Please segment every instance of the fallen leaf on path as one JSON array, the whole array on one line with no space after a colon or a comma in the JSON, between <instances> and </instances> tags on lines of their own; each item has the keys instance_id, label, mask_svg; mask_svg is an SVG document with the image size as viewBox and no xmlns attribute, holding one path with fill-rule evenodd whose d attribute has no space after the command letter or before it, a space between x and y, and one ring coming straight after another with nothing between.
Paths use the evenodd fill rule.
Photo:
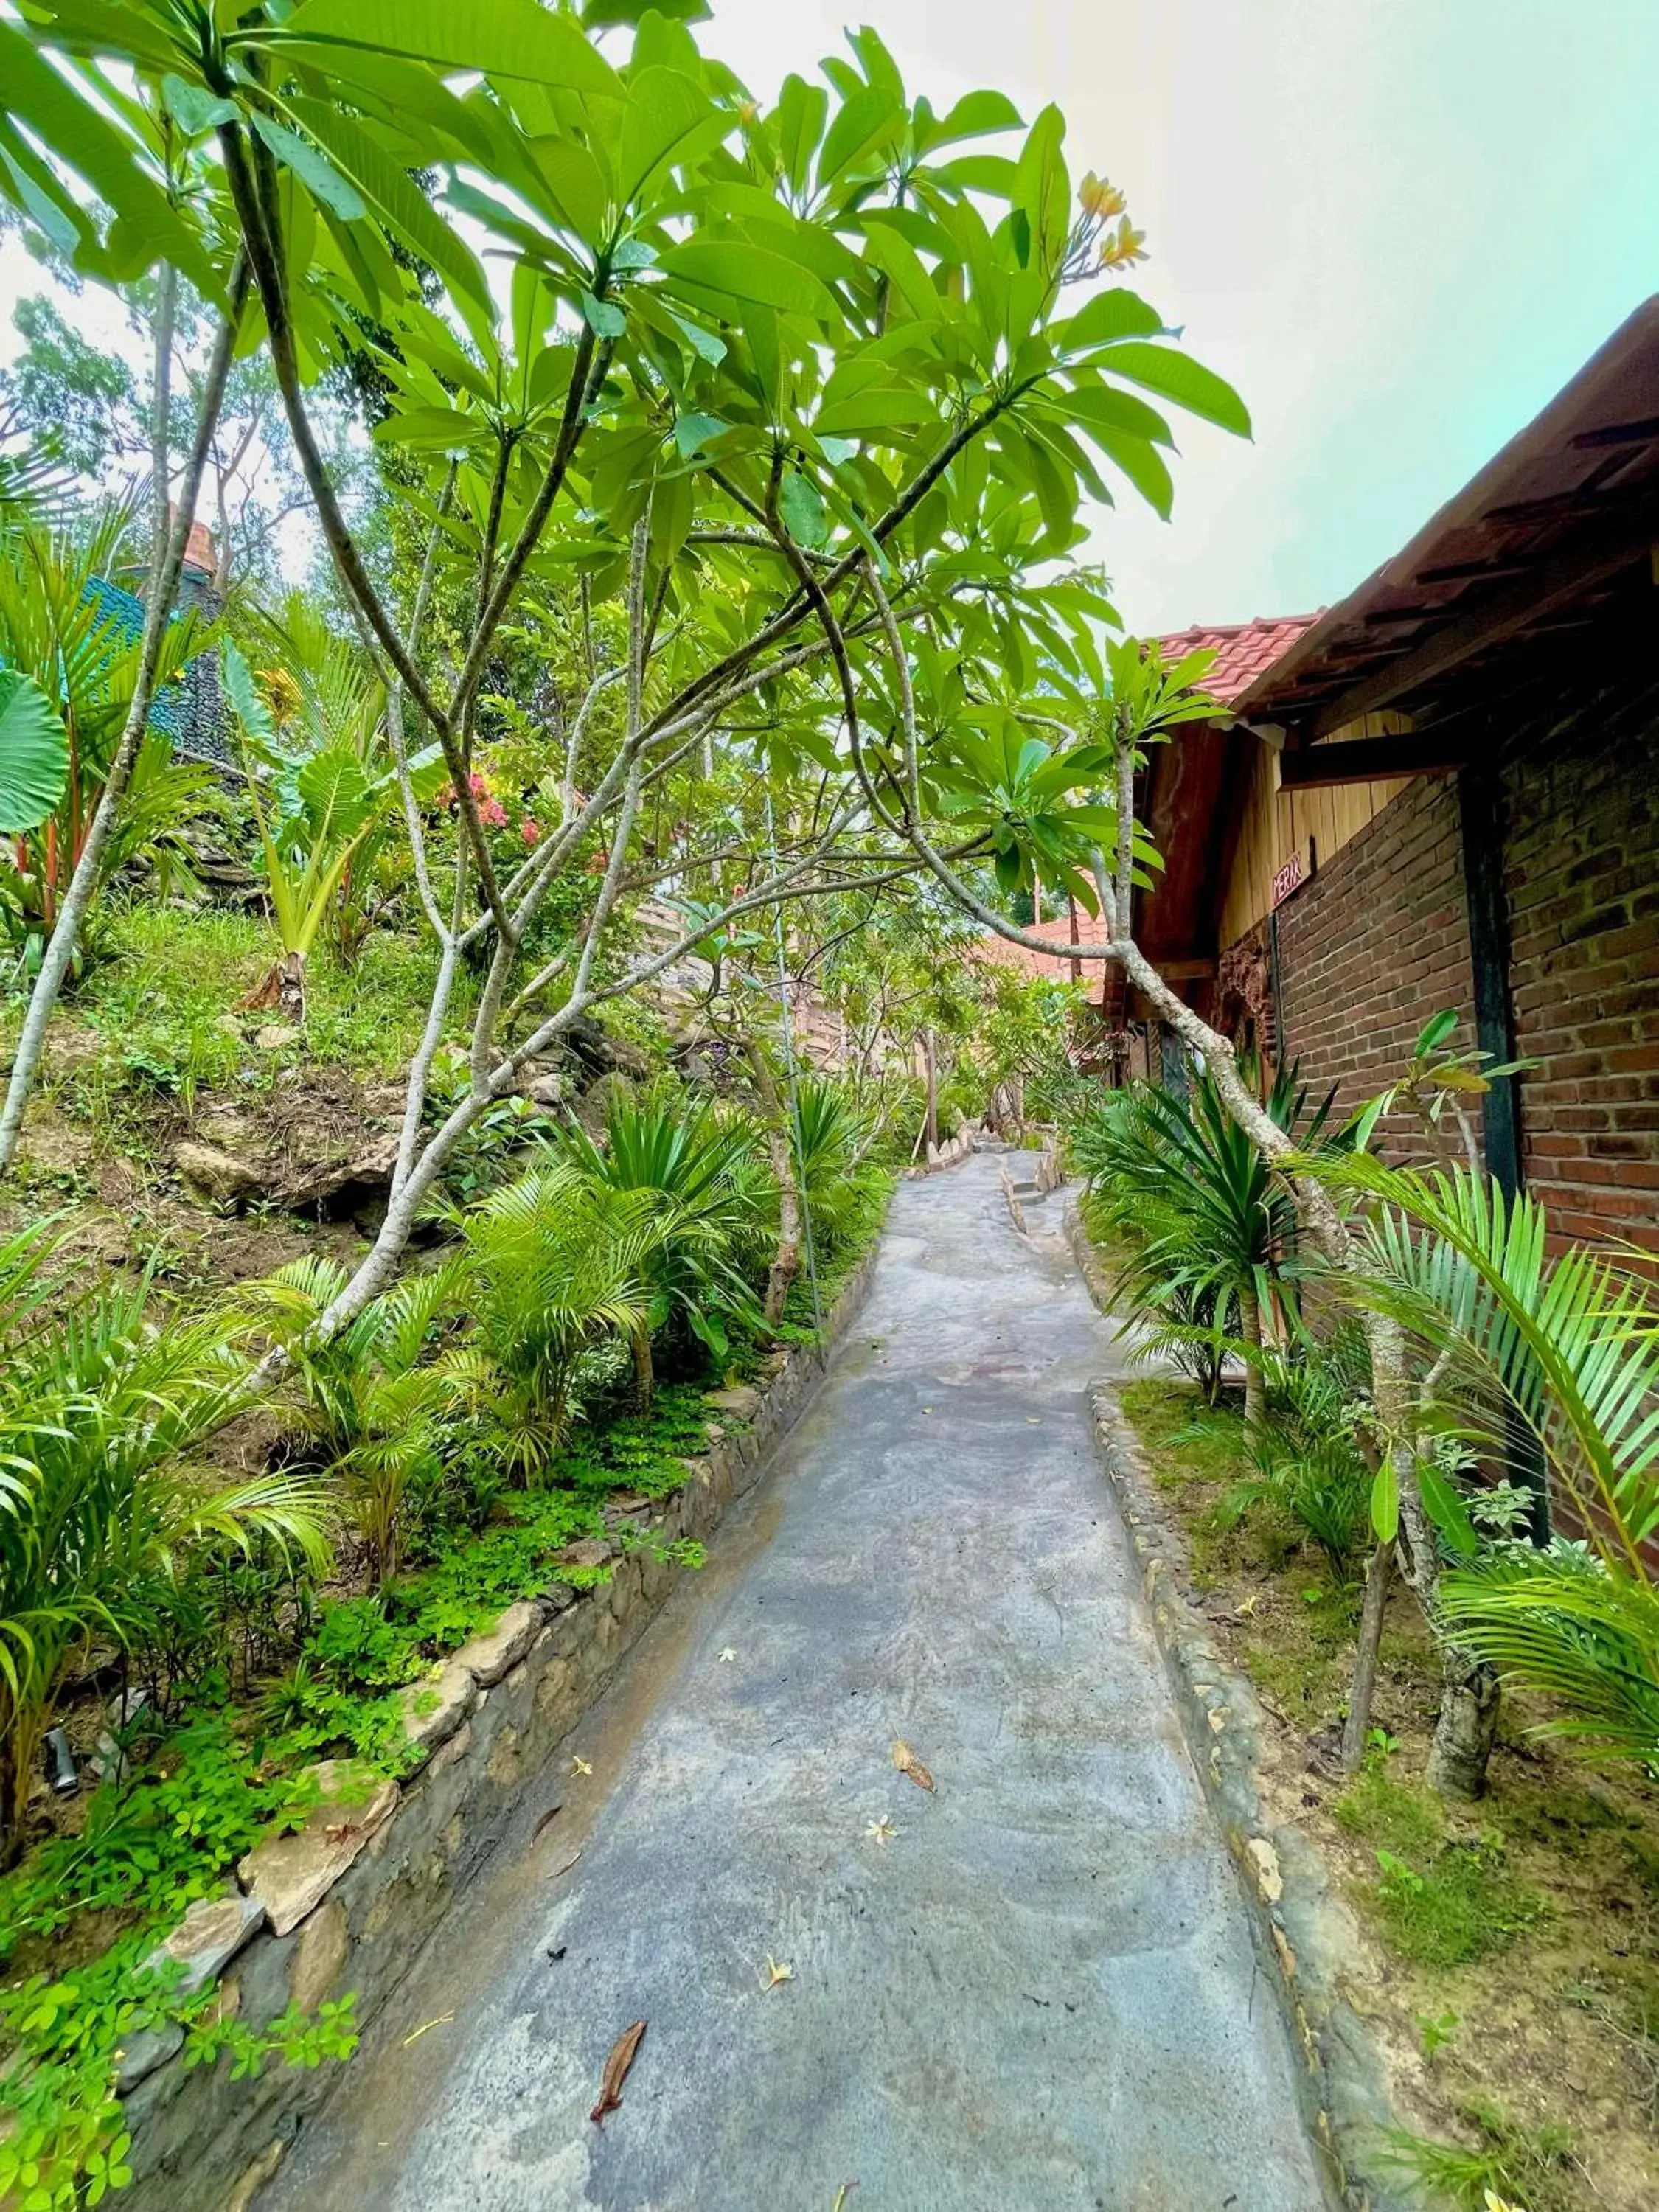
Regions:
<instances>
[{"instance_id":1,"label":"fallen leaf on path","mask_svg":"<svg viewBox=\"0 0 1659 2212\"><path fill-rule=\"evenodd\" d=\"M907 1742L896 1739L891 1748L894 1766L919 1787L932 1793L935 1788L934 1780L928 1768L917 1759Z\"/></svg>"},{"instance_id":2,"label":"fallen leaf on path","mask_svg":"<svg viewBox=\"0 0 1659 2212\"><path fill-rule=\"evenodd\" d=\"M769 1955L765 1962L764 1986L767 1990L793 1979L793 1968L789 1965L777 1962Z\"/></svg>"},{"instance_id":3,"label":"fallen leaf on path","mask_svg":"<svg viewBox=\"0 0 1659 2212\"><path fill-rule=\"evenodd\" d=\"M549 1880L556 1880L570 1870L583 1855L583 1847L579 1845L567 1850L557 1864L550 1869Z\"/></svg>"},{"instance_id":4,"label":"fallen leaf on path","mask_svg":"<svg viewBox=\"0 0 1659 2212\"><path fill-rule=\"evenodd\" d=\"M599 2098L590 2112L591 2122L602 2125L606 2114L620 2106L622 2087L647 2027L644 2019L629 2025L618 2038L605 2064Z\"/></svg>"},{"instance_id":5,"label":"fallen leaf on path","mask_svg":"<svg viewBox=\"0 0 1659 2212\"><path fill-rule=\"evenodd\" d=\"M898 1832L896 1826L884 1817L869 1824L866 1831L866 1838L883 1844L896 1837Z\"/></svg>"},{"instance_id":6,"label":"fallen leaf on path","mask_svg":"<svg viewBox=\"0 0 1659 2212\"><path fill-rule=\"evenodd\" d=\"M570 1771L574 1777L591 1776L593 1771L591 1764L577 1755L573 1755Z\"/></svg>"},{"instance_id":7,"label":"fallen leaf on path","mask_svg":"<svg viewBox=\"0 0 1659 2212\"><path fill-rule=\"evenodd\" d=\"M403 2039L403 2047L407 2048L430 2030L439 2026L452 2023L454 2018L454 2013L450 2011L422 2024Z\"/></svg>"},{"instance_id":8,"label":"fallen leaf on path","mask_svg":"<svg viewBox=\"0 0 1659 2212\"><path fill-rule=\"evenodd\" d=\"M830 2212L843 2212L851 2192L860 2185L857 2180L854 2179L841 2185Z\"/></svg>"},{"instance_id":9,"label":"fallen leaf on path","mask_svg":"<svg viewBox=\"0 0 1659 2212\"><path fill-rule=\"evenodd\" d=\"M545 1811L538 1820L532 1832L532 1843L538 1840L562 1810L562 1803L555 1803Z\"/></svg>"}]
</instances>

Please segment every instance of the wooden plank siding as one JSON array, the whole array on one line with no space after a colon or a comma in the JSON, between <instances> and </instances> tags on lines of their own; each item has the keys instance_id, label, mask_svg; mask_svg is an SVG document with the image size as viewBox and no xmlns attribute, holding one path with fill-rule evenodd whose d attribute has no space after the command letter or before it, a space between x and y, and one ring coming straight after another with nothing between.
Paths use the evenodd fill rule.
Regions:
<instances>
[{"instance_id":1,"label":"wooden plank siding","mask_svg":"<svg viewBox=\"0 0 1659 2212\"><path fill-rule=\"evenodd\" d=\"M1256 749L1220 919L1218 942L1223 950L1233 945L1270 912L1273 874L1299 851L1305 871L1328 862L1406 787L1405 778L1294 792L1280 789L1279 753L1263 741ZM1331 744L1350 739L1409 734L1410 717L1386 709L1368 714L1319 742Z\"/></svg>"}]
</instances>

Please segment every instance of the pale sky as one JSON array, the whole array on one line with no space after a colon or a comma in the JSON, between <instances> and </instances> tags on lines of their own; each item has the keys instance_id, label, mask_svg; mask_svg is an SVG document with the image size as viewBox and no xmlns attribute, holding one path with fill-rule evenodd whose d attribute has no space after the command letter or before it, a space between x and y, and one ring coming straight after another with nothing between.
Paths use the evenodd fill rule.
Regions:
<instances>
[{"instance_id":1,"label":"pale sky","mask_svg":"<svg viewBox=\"0 0 1659 2212\"><path fill-rule=\"evenodd\" d=\"M1304 611L1340 597L1394 550L1548 398L1636 305L1659 289L1659 0L720 0L698 35L767 97L791 67L809 75L848 21L872 21L896 55L910 88L941 106L973 85L1000 86L1031 117L1049 99L1065 110L1073 176L1091 167L1125 189L1152 257L1130 280L1244 396L1256 426L1253 445L1191 424L1182 430L1174 520L1163 525L1127 491L1097 532L1126 622L1141 631ZM0 254L0 306L38 275L9 240ZM0 359L13 350L9 312L0 316Z\"/></svg>"}]
</instances>

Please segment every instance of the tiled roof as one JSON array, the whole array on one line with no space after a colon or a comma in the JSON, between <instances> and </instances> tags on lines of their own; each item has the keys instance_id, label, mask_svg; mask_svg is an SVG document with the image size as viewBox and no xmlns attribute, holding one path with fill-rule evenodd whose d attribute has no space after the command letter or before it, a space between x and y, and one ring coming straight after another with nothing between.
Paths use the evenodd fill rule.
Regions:
<instances>
[{"instance_id":1,"label":"tiled roof","mask_svg":"<svg viewBox=\"0 0 1659 2212\"><path fill-rule=\"evenodd\" d=\"M1071 927L1069 915L1064 915L1026 928L1027 932L1056 945L1053 958L988 931L976 941L974 948L977 956L1031 977L1039 976L1059 981L1070 981L1069 954ZM1098 943L1101 925L1087 914L1079 912L1079 940L1085 943ZM1098 969L1092 964L1083 971L1085 979Z\"/></svg>"},{"instance_id":2,"label":"tiled roof","mask_svg":"<svg viewBox=\"0 0 1659 2212\"><path fill-rule=\"evenodd\" d=\"M1224 705L1234 702L1320 618L1321 611L1292 617L1258 618L1243 624L1197 627L1158 639L1166 662L1206 647L1218 655L1205 687Z\"/></svg>"}]
</instances>

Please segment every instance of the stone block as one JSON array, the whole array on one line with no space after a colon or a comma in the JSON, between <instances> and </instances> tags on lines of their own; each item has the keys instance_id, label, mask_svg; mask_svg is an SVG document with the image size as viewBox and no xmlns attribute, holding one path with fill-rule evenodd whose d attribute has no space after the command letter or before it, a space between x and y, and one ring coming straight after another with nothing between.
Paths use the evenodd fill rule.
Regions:
<instances>
[{"instance_id":1,"label":"stone block","mask_svg":"<svg viewBox=\"0 0 1659 2212\"><path fill-rule=\"evenodd\" d=\"M405 1735L410 1745L427 1757L457 1734L477 1702L477 1685L471 1669L457 1656L449 1660L433 1674L402 1689L398 1698Z\"/></svg>"},{"instance_id":2,"label":"stone block","mask_svg":"<svg viewBox=\"0 0 1659 2212\"><path fill-rule=\"evenodd\" d=\"M565 1546L557 1556L560 1564L588 1568L597 1568L607 1565L615 1555L617 1547L606 1539L592 1538L580 1540Z\"/></svg>"},{"instance_id":3,"label":"stone block","mask_svg":"<svg viewBox=\"0 0 1659 2212\"><path fill-rule=\"evenodd\" d=\"M308 2014L314 2013L321 2002L330 1995L346 1961L350 1944L346 1912L338 1898L330 1898L319 1905L303 1923L289 1966L289 1986L290 1999Z\"/></svg>"},{"instance_id":4,"label":"stone block","mask_svg":"<svg viewBox=\"0 0 1659 2212\"><path fill-rule=\"evenodd\" d=\"M180 1965L185 1971L173 1986L179 1994L193 1993L217 1978L224 1967L265 1923L265 1906L257 1899L233 1891L193 1902L177 1927L143 1961L144 1969L160 1972L173 1965Z\"/></svg>"},{"instance_id":5,"label":"stone block","mask_svg":"<svg viewBox=\"0 0 1659 2212\"><path fill-rule=\"evenodd\" d=\"M305 1918L355 1863L369 1841L390 1817L399 1799L398 1784L375 1778L356 1762L328 1760L312 1768L321 1796L299 1831L258 1845L240 1861L238 1871L244 1890L264 1905L276 1935L286 1936Z\"/></svg>"},{"instance_id":6,"label":"stone block","mask_svg":"<svg viewBox=\"0 0 1659 2212\"><path fill-rule=\"evenodd\" d=\"M641 1582L638 1555L629 1555L617 1566L606 1594L611 1612L619 1624L626 1622L634 1611L641 1592Z\"/></svg>"},{"instance_id":7,"label":"stone block","mask_svg":"<svg viewBox=\"0 0 1659 2212\"><path fill-rule=\"evenodd\" d=\"M521 1601L509 1607L491 1632L468 1642L450 1663L465 1667L481 1686L489 1686L501 1680L527 1654L542 1626L543 1615L534 1601Z\"/></svg>"},{"instance_id":8,"label":"stone block","mask_svg":"<svg viewBox=\"0 0 1659 2212\"><path fill-rule=\"evenodd\" d=\"M735 1422L749 1422L753 1420L762 1404L761 1392L751 1385L740 1384L705 1395L705 1403L715 1408L724 1416Z\"/></svg>"},{"instance_id":9,"label":"stone block","mask_svg":"<svg viewBox=\"0 0 1659 2212\"><path fill-rule=\"evenodd\" d=\"M443 1745L432 1761L430 1774L434 1779L465 1757L471 1746L472 1737L471 1727L468 1722Z\"/></svg>"}]
</instances>

